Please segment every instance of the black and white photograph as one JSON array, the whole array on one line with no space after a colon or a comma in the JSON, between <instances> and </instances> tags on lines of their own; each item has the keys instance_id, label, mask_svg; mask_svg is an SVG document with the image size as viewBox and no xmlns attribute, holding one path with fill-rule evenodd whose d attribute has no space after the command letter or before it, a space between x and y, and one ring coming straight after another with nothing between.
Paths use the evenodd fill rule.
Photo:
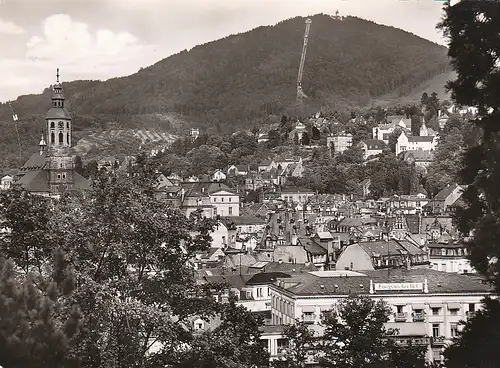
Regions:
<instances>
[{"instance_id":1,"label":"black and white photograph","mask_svg":"<svg viewBox=\"0 0 500 368\"><path fill-rule=\"evenodd\" d=\"M500 35L500 0L0 0L0 368L500 368Z\"/></svg>"}]
</instances>

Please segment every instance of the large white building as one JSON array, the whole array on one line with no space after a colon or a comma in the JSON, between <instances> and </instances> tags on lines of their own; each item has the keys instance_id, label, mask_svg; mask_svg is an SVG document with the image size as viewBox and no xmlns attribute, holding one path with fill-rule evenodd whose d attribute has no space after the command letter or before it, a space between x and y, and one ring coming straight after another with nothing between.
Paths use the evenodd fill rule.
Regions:
<instances>
[{"instance_id":1,"label":"large white building","mask_svg":"<svg viewBox=\"0 0 500 368\"><path fill-rule=\"evenodd\" d=\"M461 328L460 321L470 319L481 306L481 300L485 297L494 295L492 288L477 276L440 272L428 269L400 270L348 271L323 271L311 272L279 280L269 288L271 300L271 322L274 326L293 324L297 319L309 324L321 335L325 329L322 323L322 313L334 308L337 302L353 294L364 295L385 301L393 312L386 327L399 330L398 340L403 343L411 341L415 344L428 345L427 360L432 361L443 361L442 351ZM268 346L272 359L280 356L279 346L283 344L283 337L278 333L279 329L266 326L262 338L268 340Z\"/></svg>"},{"instance_id":2,"label":"large white building","mask_svg":"<svg viewBox=\"0 0 500 368\"><path fill-rule=\"evenodd\" d=\"M438 141L438 136L407 136L403 131L398 138L396 145L396 155L398 155L402 152L411 151L433 151L436 149Z\"/></svg>"},{"instance_id":3,"label":"large white building","mask_svg":"<svg viewBox=\"0 0 500 368\"><path fill-rule=\"evenodd\" d=\"M352 134L343 132L340 133L336 135L332 135L327 137L327 148L331 148L333 144L333 149L335 153L341 153L351 147L353 142L353 138Z\"/></svg>"}]
</instances>

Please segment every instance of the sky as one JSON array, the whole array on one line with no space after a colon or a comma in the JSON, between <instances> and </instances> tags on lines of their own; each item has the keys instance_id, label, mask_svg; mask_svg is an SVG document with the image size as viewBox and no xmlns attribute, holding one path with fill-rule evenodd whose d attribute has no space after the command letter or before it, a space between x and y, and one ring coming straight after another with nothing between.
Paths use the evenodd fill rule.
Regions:
<instances>
[{"instance_id":1,"label":"sky","mask_svg":"<svg viewBox=\"0 0 500 368\"><path fill-rule=\"evenodd\" d=\"M19 95L38 93L55 82L56 68L60 68L61 81L81 79L97 79L101 80L128 75L180 51L233 34L245 32L262 25L272 25L291 17L313 15L319 13L333 14L338 10L340 14L360 17L382 24L400 28L437 43L446 44L441 34L435 27L442 15L443 2L435 0L0 0L0 101L15 100Z\"/></svg>"}]
</instances>

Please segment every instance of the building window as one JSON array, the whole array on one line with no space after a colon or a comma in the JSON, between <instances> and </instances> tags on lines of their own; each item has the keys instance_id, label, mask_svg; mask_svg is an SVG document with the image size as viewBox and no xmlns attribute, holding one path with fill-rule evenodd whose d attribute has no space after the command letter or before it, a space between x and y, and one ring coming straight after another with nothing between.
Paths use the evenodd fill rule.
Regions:
<instances>
[{"instance_id":1,"label":"building window","mask_svg":"<svg viewBox=\"0 0 500 368\"><path fill-rule=\"evenodd\" d=\"M437 316L440 314L440 309L442 309L438 307L436 308L432 308L432 315Z\"/></svg>"},{"instance_id":2,"label":"building window","mask_svg":"<svg viewBox=\"0 0 500 368\"><path fill-rule=\"evenodd\" d=\"M221 198L221 202L224 202L224 198Z\"/></svg>"},{"instance_id":3,"label":"building window","mask_svg":"<svg viewBox=\"0 0 500 368\"><path fill-rule=\"evenodd\" d=\"M70 136L68 132L67 135L67 144L70 144Z\"/></svg>"},{"instance_id":4,"label":"building window","mask_svg":"<svg viewBox=\"0 0 500 368\"><path fill-rule=\"evenodd\" d=\"M232 198L229 198L229 202L233 201L232 200Z\"/></svg>"},{"instance_id":5,"label":"building window","mask_svg":"<svg viewBox=\"0 0 500 368\"><path fill-rule=\"evenodd\" d=\"M229 215L233 215L232 214L233 210L232 212L232 207L229 207Z\"/></svg>"},{"instance_id":6,"label":"building window","mask_svg":"<svg viewBox=\"0 0 500 368\"><path fill-rule=\"evenodd\" d=\"M436 338L440 336L440 325L438 324L432 324L432 333L434 338Z\"/></svg>"},{"instance_id":7,"label":"building window","mask_svg":"<svg viewBox=\"0 0 500 368\"><path fill-rule=\"evenodd\" d=\"M57 174L57 179L60 179L61 177L61 175L59 174Z\"/></svg>"},{"instance_id":8,"label":"building window","mask_svg":"<svg viewBox=\"0 0 500 368\"><path fill-rule=\"evenodd\" d=\"M450 315L453 316L457 316L458 314L458 309L450 309Z\"/></svg>"},{"instance_id":9,"label":"building window","mask_svg":"<svg viewBox=\"0 0 500 368\"><path fill-rule=\"evenodd\" d=\"M432 353L433 359L436 363L437 362L441 361L441 353L440 349L434 349L436 348L432 349Z\"/></svg>"},{"instance_id":10,"label":"building window","mask_svg":"<svg viewBox=\"0 0 500 368\"><path fill-rule=\"evenodd\" d=\"M470 303L469 306L469 311L474 312L475 310L475 305L474 303Z\"/></svg>"},{"instance_id":11,"label":"building window","mask_svg":"<svg viewBox=\"0 0 500 368\"><path fill-rule=\"evenodd\" d=\"M54 144L55 142L55 135L52 131L51 136L51 144ZM52 122L51 124L53 124Z\"/></svg>"},{"instance_id":12,"label":"building window","mask_svg":"<svg viewBox=\"0 0 500 368\"><path fill-rule=\"evenodd\" d=\"M66 177L66 175L64 174L62 174L62 178L65 179Z\"/></svg>"},{"instance_id":13,"label":"building window","mask_svg":"<svg viewBox=\"0 0 500 368\"><path fill-rule=\"evenodd\" d=\"M60 131L59 136L58 144L61 145L63 144L63 133L61 132Z\"/></svg>"},{"instance_id":14,"label":"building window","mask_svg":"<svg viewBox=\"0 0 500 368\"><path fill-rule=\"evenodd\" d=\"M66 128L69 129L69 122L66 123Z\"/></svg>"},{"instance_id":15,"label":"building window","mask_svg":"<svg viewBox=\"0 0 500 368\"><path fill-rule=\"evenodd\" d=\"M52 120L52 122L50 122L50 128L53 129L55 128L55 124Z\"/></svg>"},{"instance_id":16,"label":"building window","mask_svg":"<svg viewBox=\"0 0 500 368\"><path fill-rule=\"evenodd\" d=\"M397 311L398 315L399 313L403 313L403 306L398 306L400 305L396 306Z\"/></svg>"},{"instance_id":17,"label":"building window","mask_svg":"<svg viewBox=\"0 0 500 368\"><path fill-rule=\"evenodd\" d=\"M458 335L458 323L450 323L450 327L451 337L457 337Z\"/></svg>"}]
</instances>

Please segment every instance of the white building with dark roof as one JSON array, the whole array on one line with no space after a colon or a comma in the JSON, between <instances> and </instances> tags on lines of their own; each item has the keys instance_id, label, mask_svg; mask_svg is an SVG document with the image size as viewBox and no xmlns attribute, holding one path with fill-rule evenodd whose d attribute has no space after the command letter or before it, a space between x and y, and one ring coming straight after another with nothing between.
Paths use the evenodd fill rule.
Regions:
<instances>
[{"instance_id":1,"label":"white building with dark roof","mask_svg":"<svg viewBox=\"0 0 500 368\"><path fill-rule=\"evenodd\" d=\"M462 328L460 321L470 319L481 306L481 300L486 297L495 297L493 288L476 276L440 272L428 269L405 270L343 271L322 271L306 273L279 280L269 288L271 300L271 324L276 325L294 324L297 319L308 324L321 335L325 329L321 322L323 313L334 308L338 301L345 299L350 295L363 295L378 300L383 299L392 310L389 322L385 323L387 329L399 329L399 334L394 337L402 343L411 342L416 345L428 346L427 359L435 362L443 360L442 352ZM277 336L277 332L264 329L262 339L268 340L271 357L275 358L279 356L277 340L284 336Z\"/></svg>"},{"instance_id":2,"label":"white building with dark roof","mask_svg":"<svg viewBox=\"0 0 500 368\"><path fill-rule=\"evenodd\" d=\"M438 136L414 136L406 135L403 131L398 138L396 145L396 155L398 155L402 152L411 151L420 151L418 150L427 151L433 151L436 149L438 141Z\"/></svg>"},{"instance_id":3,"label":"white building with dark roof","mask_svg":"<svg viewBox=\"0 0 500 368\"><path fill-rule=\"evenodd\" d=\"M375 139L366 139L357 144L363 151L363 156L364 160L368 159L370 156L374 156L382 153L384 148L386 147L386 143L381 140Z\"/></svg>"}]
</instances>

